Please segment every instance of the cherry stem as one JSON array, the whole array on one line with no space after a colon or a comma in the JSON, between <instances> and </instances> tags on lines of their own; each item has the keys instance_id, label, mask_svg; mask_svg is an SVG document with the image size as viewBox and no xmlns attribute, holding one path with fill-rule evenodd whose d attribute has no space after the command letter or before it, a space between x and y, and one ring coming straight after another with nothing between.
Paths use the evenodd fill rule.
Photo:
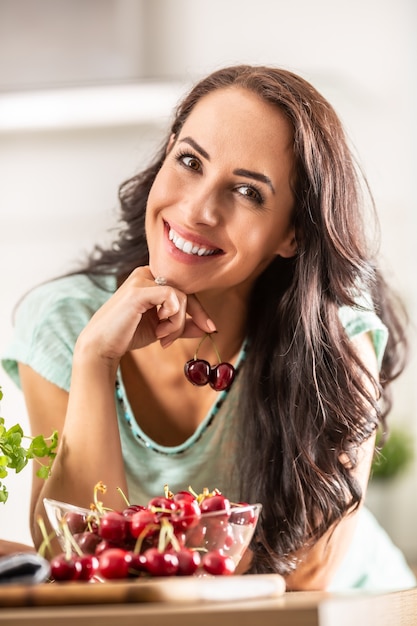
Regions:
<instances>
[{"instance_id":1,"label":"cherry stem","mask_svg":"<svg viewBox=\"0 0 417 626\"><path fill-rule=\"evenodd\" d=\"M98 500L98 492L105 494L107 490L107 488L102 481L99 481L94 487L94 504L96 509L99 513L103 513L104 508L102 502Z\"/></svg>"},{"instance_id":2,"label":"cherry stem","mask_svg":"<svg viewBox=\"0 0 417 626\"><path fill-rule=\"evenodd\" d=\"M190 485L188 488L189 492L193 495L196 500L198 500L198 495L195 491Z\"/></svg>"},{"instance_id":3,"label":"cherry stem","mask_svg":"<svg viewBox=\"0 0 417 626\"><path fill-rule=\"evenodd\" d=\"M51 558L53 555L53 551L51 545L51 539L55 537L57 533L53 532L49 535L48 535L44 521L42 517L38 516L37 520L43 539L43 540L38 550L38 554L43 557L45 557L46 551L48 548Z\"/></svg>"},{"instance_id":4,"label":"cherry stem","mask_svg":"<svg viewBox=\"0 0 417 626\"><path fill-rule=\"evenodd\" d=\"M159 538L158 543L158 552L164 552L169 544L170 543L175 551L178 552L182 549L175 535L173 527L171 523L165 518L161 518L161 526Z\"/></svg>"},{"instance_id":5,"label":"cherry stem","mask_svg":"<svg viewBox=\"0 0 417 626\"><path fill-rule=\"evenodd\" d=\"M117 490L122 497L126 505L126 506L130 506L130 503L128 499L123 491L120 487L117 487Z\"/></svg>"},{"instance_id":6,"label":"cherry stem","mask_svg":"<svg viewBox=\"0 0 417 626\"><path fill-rule=\"evenodd\" d=\"M221 362L221 358L216 344L213 338L211 333L205 333L201 339L196 349L194 356L194 360L197 360L198 356L198 352L203 342L208 338L209 338L212 343L219 363Z\"/></svg>"},{"instance_id":7,"label":"cherry stem","mask_svg":"<svg viewBox=\"0 0 417 626\"><path fill-rule=\"evenodd\" d=\"M169 488L168 484L165 484L164 487L164 494L167 499L172 499L174 494L173 493L173 492L169 490Z\"/></svg>"},{"instance_id":8,"label":"cherry stem","mask_svg":"<svg viewBox=\"0 0 417 626\"><path fill-rule=\"evenodd\" d=\"M65 519L61 521L61 527L64 535L65 541L65 552L67 560L71 559L72 550L79 556L83 556L83 552L73 537L71 532Z\"/></svg>"},{"instance_id":9,"label":"cherry stem","mask_svg":"<svg viewBox=\"0 0 417 626\"><path fill-rule=\"evenodd\" d=\"M139 535L135 544L133 551L136 554L140 553L142 549L142 545L145 538L146 538L150 531L156 530L160 527L156 524L150 523L151 524L147 524Z\"/></svg>"},{"instance_id":10,"label":"cherry stem","mask_svg":"<svg viewBox=\"0 0 417 626\"><path fill-rule=\"evenodd\" d=\"M217 359L219 364L221 362L221 358L216 344L211 334L206 335L208 336L213 345L216 355Z\"/></svg>"},{"instance_id":11,"label":"cherry stem","mask_svg":"<svg viewBox=\"0 0 417 626\"><path fill-rule=\"evenodd\" d=\"M202 492L199 494L196 493L190 485L188 489L191 494L192 494L199 504L206 498L211 497L215 495L221 495L221 492L216 488L212 491L210 492L208 488L204 487Z\"/></svg>"}]
</instances>

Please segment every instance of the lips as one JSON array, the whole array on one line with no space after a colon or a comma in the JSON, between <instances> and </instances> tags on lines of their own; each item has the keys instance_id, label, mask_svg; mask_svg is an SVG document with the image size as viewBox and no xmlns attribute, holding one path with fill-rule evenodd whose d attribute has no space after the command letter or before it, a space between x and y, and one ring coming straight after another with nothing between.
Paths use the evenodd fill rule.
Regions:
<instances>
[{"instance_id":1,"label":"lips","mask_svg":"<svg viewBox=\"0 0 417 626\"><path fill-rule=\"evenodd\" d=\"M190 240L184 238L171 227L168 224L168 235L169 239L176 248L185 254L192 256L211 256L223 252L218 248L212 248L207 245L203 244Z\"/></svg>"}]
</instances>

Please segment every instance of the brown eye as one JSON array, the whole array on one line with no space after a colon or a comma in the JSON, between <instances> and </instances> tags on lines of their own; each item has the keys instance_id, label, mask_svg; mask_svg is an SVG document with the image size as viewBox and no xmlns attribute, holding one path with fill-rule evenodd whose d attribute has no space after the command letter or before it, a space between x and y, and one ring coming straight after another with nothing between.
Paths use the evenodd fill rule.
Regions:
<instances>
[{"instance_id":1,"label":"brown eye","mask_svg":"<svg viewBox=\"0 0 417 626\"><path fill-rule=\"evenodd\" d=\"M195 171L199 171L200 169L200 163L198 159L191 155L182 155L180 158L181 161L186 167Z\"/></svg>"},{"instance_id":2,"label":"brown eye","mask_svg":"<svg viewBox=\"0 0 417 626\"><path fill-rule=\"evenodd\" d=\"M263 197L259 190L254 187L250 185L241 185L238 189L240 194L249 200L255 202L259 204L263 204Z\"/></svg>"}]
</instances>

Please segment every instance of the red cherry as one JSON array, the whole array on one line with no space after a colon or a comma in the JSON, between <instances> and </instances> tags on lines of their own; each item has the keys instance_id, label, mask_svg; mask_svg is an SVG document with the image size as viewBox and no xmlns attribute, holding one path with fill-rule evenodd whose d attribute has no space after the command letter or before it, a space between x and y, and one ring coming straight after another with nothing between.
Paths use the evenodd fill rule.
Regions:
<instances>
[{"instance_id":1,"label":"red cherry","mask_svg":"<svg viewBox=\"0 0 417 626\"><path fill-rule=\"evenodd\" d=\"M56 581L64 581L75 580L78 575L78 571L77 566L75 561L72 557L68 558L64 553L57 555L51 559L50 563L51 577Z\"/></svg>"},{"instance_id":2,"label":"red cherry","mask_svg":"<svg viewBox=\"0 0 417 626\"><path fill-rule=\"evenodd\" d=\"M93 532L87 531L83 532L72 535L83 553L88 554L94 554L97 546L102 540L100 536Z\"/></svg>"},{"instance_id":3,"label":"red cherry","mask_svg":"<svg viewBox=\"0 0 417 626\"><path fill-rule=\"evenodd\" d=\"M173 500L177 502L185 500L190 501L196 501L196 499L191 492L183 490L179 490L181 491L176 492L173 497Z\"/></svg>"},{"instance_id":4,"label":"red cherry","mask_svg":"<svg viewBox=\"0 0 417 626\"><path fill-rule=\"evenodd\" d=\"M76 556L74 558L76 566L77 572L76 580L82 580L84 581L89 580L94 577L99 567L99 561L97 557L93 555L89 554L88 555Z\"/></svg>"},{"instance_id":5,"label":"red cherry","mask_svg":"<svg viewBox=\"0 0 417 626\"><path fill-rule=\"evenodd\" d=\"M135 577L139 576L143 572L147 572L147 566L146 568L147 563L146 558L144 554L138 554L133 552L129 554L128 562L129 561L129 577Z\"/></svg>"},{"instance_id":6,"label":"red cherry","mask_svg":"<svg viewBox=\"0 0 417 626\"><path fill-rule=\"evenodd\" d=\"M170 515L174 511L177 509L177 503L171 498L162 496L158 497L155 497L150 500L147 507L150 510L158 516L158 518L162 517L166 517ZM158 509L160 510L153 510Z\"/></svg>"},{"instance_id":7,"label":"red cherry","mask_svg":"<svg viewBox=\"0 0 417 626\"><path fill-rule=\"evenodd\" d=\"M72 534L81 533L86 530L87 526L86 518L84 514L76 512L65 512L64 519L71 533Z\"/></svg>"},{"instance_id":8,"label":"red cherry","mask_svg":"<svg viewBox=\"0 0 417 626\"><path fill-rule=\"evenodd\" d=\"M130 553L120 548L111 548L106 550L98 556L99 562L98 573L106 579L120 579L127 578L129 569L130 559Z\"/></svg>"},{"instance_id":9,"label":"red cherry","mask_svg":"<svg viewBox=\"0 0 417 626\"><path fill-rule=\"evenodd\" d=\"M234 574L235 568L235 564L232 558L226 555L220 550L213 550L213 551L206 553L202 559L202 565L205 570L209 573L213 575L230 575Z\"/></svg>"},{"instance_id":10,"label":"red cherry","mask_svg":"<svg viewBox=\"0 0 417 626\"><path fill-rule=\"evenodd\" d=\"M128 533L128 522L126 518L122 513L115 511L107 511L101 518L98 533L102 538L117 543L124 541Z\"/></svg>"},{"instance_id":11,"label":"red cherry","mask_svg":"<svg viewBox=\"0 0 417 626\"><path fill-rule=\"evenodd\" d=\"M183 499L185 500L177 500L177 509L169 519L176 530L185 530L197 526L201 518L201 510L198 502L194 499L191 501Z\"/></svg>"},{"instance_id":12,"label":"red cherry","mask_svg":"<svg viewBox=\"0 0 417 626\"><path fill-rule=\"evenodd\" d=\"M206 521L205 545L208 550L212 550L219 546L228 547L233 543L233 534L231 537L229 531L229 526L226 521L219 520L215 517L207 520Z\"/></svg>"},{"instance_id":13,"label":"red cherry","mask_svg":"<svg viewBox=\"0 0 417 626\"><path fill-rule=\"evenodd\" d=\"M159 528L159 524L157 515L148 509L145 509L133 514L130 520L130 533L134 538L138 538L140 535L144 537L150 536L156 532Z\"/></svg>"},{"instance_id":14,"label":"red cherry","mask_svg":"<svg viewBox=\"0 0 417 626\"><path fill-rule=\"evenodd\" d=\"M230 516L231 508L230 500L221 494L216 494L212 496L208 496L201 502L200 507L202 513L206 513L216 511L224 511L226 516L220 516L215 519L226 519Z\"/></svg>"},{"instance_id":15,"label":"red cherry","mask_svg":"<svg viewBox=\"0 0 417 626\"><path fill-rule=\"evenodd\" d=\"M141 505L138 505L132 504L128 506L122 511L122 515L126 517L130 517L133 514L141 510L145 509L145 507Z\"/></svg>"},{"instance_id":16,"label":"red cherry","mask_svg":"<svg viewBox=\"0 0 417 626\"><path fill-rule=\"evenodd\" d=\"M217 391L221 391L226 390L230 387L234 379L235 375L235 371L234 366L227 362L222 362L217 365L211 368L210 375L209 383L212 388Z\"/></svg>"},{"instance_id":17,"label":"red cherry","mask_svg":"<svg viewBox=\"0 0 417 626\"><path fill-rule=\"evenodd\" d=\"M197 548L202 545L205 540L205 536L207 531L207 527L202 523L189 530L185 534L185 543L187 547L192 548Z\"/></svg>"},{"instance_id":18,"label":"red cherry","mask_svg":"<svg viewBox=\"0 0 417 626\"><path fill-rule=\"evenodd\" d=\"M254 525L256 521L255 509L246 503L239 503L239 507L235 507L230 517L230 522L234 524L243 525ZM242 510L239 510L241 506Z\"/></svg>"},{"instance_id":19,"label":"red cherry","mask_svg":"<svg viewBox=\"0 0 417 626\"><path fill-rule=\"evenodd\" d=\"M168 576L175 575L179 566L179 561L175 552L169 551L160 552L157 548L149 548L144 554L146 561L146 568L149 573L154 576Z\"/></svg>"},{"instance_id":20,"label":"red cherry","mask_svg":"<svg viewBox=\"0 0 417 626\"><path fill-rule=\"evenodd\" d=\"M200 507L203 514L203 518L206 526L206 531L205 538L206 544L209 548L225 544L227 540L228 527L227 523L231 512L231 505L229 499L220 494L206 497L201 503ZM210 513L215 513L216 511L217 515L210 515Z\"/></svg>"},{"instance_id":21,"label":"red cherry","mask_svg":"<svg viewBox=\"0 0 417 626\"><path fill-rule=\"evenodd\" d=\"M105 539L102 539L97 545L94 553L97 557L99 556L104 552L110 549L121 547L116 543L112 542Z\"/></svg>"},{"instance_id":22,"label":"red cherry","mask_svg":"<svg viewBox=\"0 0 417 626\"><path fill-rule=\"evenodd\" d=\"M210 378L210 364L206 360L200 359L191 359L185 364L184 368L184 372L187 379L193 384L197 386L204 386L209 382Z\"/></svg>"},{"instance_id":23,"label":"red cherry","mask_svg":"<svg viewBox=\"0 0 417 626\"><path fill-rule=\"evenodd\" d=\"M176 553L178 560L178 567L176 575L181 576L192 576L197 570L200 565L201 561L201 557L198 551L186 548L182 548L181 550Z\"/></svg>"}]
</instances>

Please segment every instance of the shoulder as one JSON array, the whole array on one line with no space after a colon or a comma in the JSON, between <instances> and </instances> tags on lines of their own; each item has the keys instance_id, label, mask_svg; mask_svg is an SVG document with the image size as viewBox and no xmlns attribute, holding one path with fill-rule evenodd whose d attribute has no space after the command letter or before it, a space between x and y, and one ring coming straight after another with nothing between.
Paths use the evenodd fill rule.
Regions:
<instances>
[{"instance_id":1,"label":"shoulder","mask_svg":"<svg viewBox=\"0 0 417 626\"><path fill-rule=\"evenodd\" d=\"M114 291L116 286L116 280L114 276L94 277L83 274L74 274L46 282L39 285L26 294L17 308L17 321L28 316L38 318L53 315L55 311L64 312L70 312L74 315L78 314L82 317L89 316L107 300Z\"/></svg>"},{"instance_id":2,"label":"shoulder","mask_svg":"<svg viewBox=\"0 0 417 626\"><path fill-rule=\"evenodd\" d=\"M360 342L360 337L367 333L370 337L377 359L378 365L380 367L388 338L388 330L375 311L372 301L364 293L357 301L356 305L351 307L347 306L343 306L339 308L339 318L349 338L356 342Z\"/></svg>"},{"instance_id":3,"label":"shoulder","mask_svg":"<svg viewBox=\"0 0 417 626\"><path fill-rule=\"evenodd\" d=\"M86 275L78 274L64 277L41 284L26 294L17 308L12 339L2 358L2 365L13 379L19 384L18 362L26 364L51 382L65 389L69 388L70 375L73 349L78 335L98 308L111 296L116 287L116 277L90 277Z\"/></svg>"}]
</instances>

